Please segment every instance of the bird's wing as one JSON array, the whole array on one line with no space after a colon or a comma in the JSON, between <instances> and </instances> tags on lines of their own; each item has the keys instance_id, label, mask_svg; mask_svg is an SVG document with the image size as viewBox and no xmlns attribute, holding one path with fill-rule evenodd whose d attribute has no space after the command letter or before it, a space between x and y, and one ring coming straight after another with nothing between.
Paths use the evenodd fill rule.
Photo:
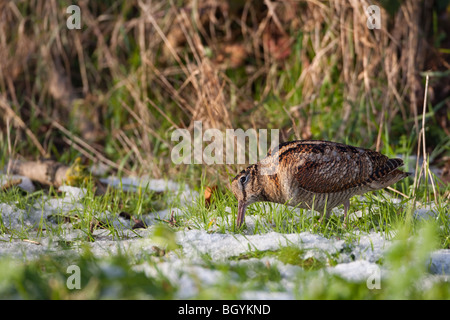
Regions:
<instances>
[{"instance_id":1,"label":"bird's wing","mask_svg":"<svg viewBox=\"0 0 450 320\"><path fill-rule=\"evenodd\" d=\"M281 168L289 166L293 181L297 186L309 191L317 193L329 193L340 192L357 187L370 184L375 181L380 181L391 172L404 163L401 159L391 159L375 151L334 143L321 142L323 143L302 141L301 143L281 147L279 151L279 164Z\"/></svg>"}]
</instances>

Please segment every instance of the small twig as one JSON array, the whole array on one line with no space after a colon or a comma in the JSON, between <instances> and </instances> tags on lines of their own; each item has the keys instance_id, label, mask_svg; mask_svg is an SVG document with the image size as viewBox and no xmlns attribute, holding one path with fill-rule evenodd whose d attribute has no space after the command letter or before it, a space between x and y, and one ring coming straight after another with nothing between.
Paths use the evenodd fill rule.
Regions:
<instances>
[{"instance_id":1,"label":"small twig","mask_svg":"<svg viewBox=\"0 0 450 320\"><path fill-rule=\"evenodd\" d=\"M155 220L168 223L171 227L177 226L177 222L175 218L174 217L174 211L172 211L171 214L170 219L165 219L155 218Z\"/></svg>"},{"instance_id":2,"label":"small twig","mask_svg":"<svg viewBox=\"0 0 450 320\"><path fill-rule=\"evenodd\" d=\"M387 189L394 192L399 194L407 199L410 199L410 197L399 191L389 186L388 185Z\"/></svg>"},{"instance_id":3,"label":"small twig","mask_svg":"<svg viewBox=\"0 0 450 320\"><path fill-rule=\"evenodd\" d=\"M39 242L27 239L22 239L23 242L26 242L37 245L41 245L41 243Z\"/></svg>"},{"instance_id":4,"label":"small twig","mask_svg":"<svg viewBox=\"0 0 450 320\"><path fill-rule=\"evenodd\" d=\"M0 108L4 110L8 116L8 117L12 118L18 127L19 127L24 130L27 135L32 141L39 151L41 155L46 157L47 153L36 137L33 133L26 125L22 119L17 115L11 107L4 99L0 99ZM9 137L9 132L8 135Z\"/></svg>"},{"instance_id":5,"label":"small twig","mask_svg":"<svg viewBox=\"0 0 450 320\"><path fill-rule=\"evenodd\" d=\"M127 174L131 175L131 171L128 170L124 168L112 161L107 158L102 154L98 151L92 147L86 142L77 136L72 133L60 124L55 120L52 120L52 125L55 127L67 136L72 140L87 150L93 153L99 161L104 163L105 164L118 170L121 170Z\"/></svg>"}]
</instances>

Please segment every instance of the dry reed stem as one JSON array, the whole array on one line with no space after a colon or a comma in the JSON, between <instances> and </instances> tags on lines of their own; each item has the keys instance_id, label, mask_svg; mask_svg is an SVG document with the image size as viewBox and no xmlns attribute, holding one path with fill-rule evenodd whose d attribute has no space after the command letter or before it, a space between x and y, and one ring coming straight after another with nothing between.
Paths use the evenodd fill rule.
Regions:
<instances>
[{"instance_id":1,"label":"dry reed stem","mask_svg":"<svg viewBox=\"0 0 450 320\"><path fill-rule=\"evenodd\" d=\"M437 195L435 187L434 181L431 170L430 171L428 160L428 156L426 152L426 148L425 127L425 118L427 106L428 90L429 76L427 73L426 78L426 82L424 96L424 100L422 116L422 127L421 129L423 137L423 164L425 164L425 175L429 175L433 190L435 203L437 204Z\"/></svg>"},{"instance_id":2,"label":"dry reed stem","mask_svg":"<svg viewBox=\"0 0 450 320\"><path fill-rule=\"evenodd\" d=\"M431 182L434 196L434 200L437 205L437 194L432 173L429 167L428 161L428 156L426 150L425 120L428 98L428 92L429 76L427 73L424 95L424 101L422 115L422 127L419 132L418 142L417 147L417 151L416 168L414 181L413 188L413 198L415 203L416 197L417 188L419 187L421 178L423 173L425 179L428 175ZM418 169L419 165L419 161L421 154L422 150L422 158L423 156L422 164L419 171ZM416 121L418 123L418 119L415 119ZM427 193L427 199L428 197L428 191Z\"/></svg>"}]
</instances>

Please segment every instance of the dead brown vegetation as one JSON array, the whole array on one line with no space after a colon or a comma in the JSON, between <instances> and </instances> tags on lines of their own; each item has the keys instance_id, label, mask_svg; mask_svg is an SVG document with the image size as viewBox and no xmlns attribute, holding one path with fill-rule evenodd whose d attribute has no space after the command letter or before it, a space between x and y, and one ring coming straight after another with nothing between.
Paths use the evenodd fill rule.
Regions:
<instances>
[{"instance_id":1,"label":"dead brown vegetation","mask_svg":"<svg viewBox=\"0 0 450 320\"><path fill-rule=\"evenodd\" d=\"M51 146L63 149L69 145L91 159L119 169L142 170L159 177L170 162L170 130L177 128L193 128L193 121L203 120L203 128L269 127L262 103L271 95L281 98L280 117L290 119L282 129L283 137L312 138L311 122L317 111L307 106L318 97L318 92L325 82L341 82L344 99L342 105L342 122L334 140L343 140L355 104L365 104L360 131L363 140L369 132L378 132L373 147L380 149L382 130L390 130L393 119L399 116L403 119L405 131L420 132L419 117L423 101L423 79L421 72L428 69L443 70L449 68L445 55L439 54L431 44L428 35L432 34L432 0L405 0L393 14L382 9L382 29L368 30L365 8L372 3L366 0L296 1L222 1L210 0L186 1L181 5L172 1L78 1L82 15L82 30L67 30L65 7L56 0L37 0L32 2L20 1L3 1L0 6L0 132L10 137L9 153L26 136L42 156L52 155ZM299 64L301 68L291 86L286 86L287 76L280 75L280 70L292 70ZM430 84L431 90L438 91L449 86L448 78L439 84ZM448 131L445 112L440 124ZM230 70L239 70L239 75L230 76ZM436 94L434 103L446 98ZM449 110L448 103L441 110Z\"/></svg>"}]
</instances>

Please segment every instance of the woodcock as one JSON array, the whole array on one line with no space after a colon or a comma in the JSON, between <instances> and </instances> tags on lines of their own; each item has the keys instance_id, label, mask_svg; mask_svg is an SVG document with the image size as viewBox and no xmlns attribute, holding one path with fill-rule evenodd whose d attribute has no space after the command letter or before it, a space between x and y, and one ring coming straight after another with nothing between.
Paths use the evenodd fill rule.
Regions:
<instances>
[{"instance_id":1,"label":"woodcock","mask_svg":"<svg viewBox=\"0 0 450 320\"><path fill-rule=\"evenodd\" d=\"M361 195L367 192L384 188L395 183L409 175L410 174L397 169L404 164L401 159L391 159L375 151L328 141L301 140L282 143L276 148L268 153L265 158L240 172L232 181L232 190L238 201L237 227L243 225L246 207L254 202L265 201L284 204L317 211L322 215L329 217L332 208L344 203L344 221L350 205L349 199L355 195Z\"/></svg>"}]
</instances>

